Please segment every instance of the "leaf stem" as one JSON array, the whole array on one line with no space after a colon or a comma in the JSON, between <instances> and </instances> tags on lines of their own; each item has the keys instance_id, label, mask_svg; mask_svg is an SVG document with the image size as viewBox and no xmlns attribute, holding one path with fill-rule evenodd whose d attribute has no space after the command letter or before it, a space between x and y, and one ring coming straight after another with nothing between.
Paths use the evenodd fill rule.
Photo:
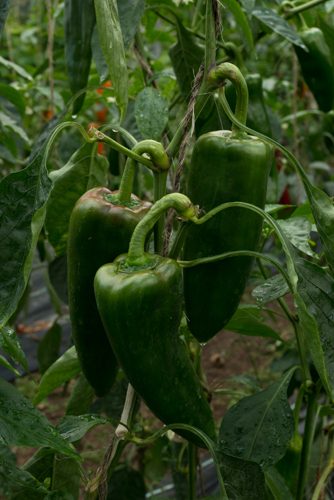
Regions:
<instances>
[{"instance_id":1,"label":"leaf stem","mask_svg":"<svg viewBox=\"0 0 334 500\"><path fill-rule=\"evenodd\" d=\"M311 1L306 3L292 8L287 9L285 17L289 18L300 13L317 6L325 3L329 0L313 0ZM283 3L283 7L284 9L284 5Z\"/></svg>"}]
</instances>

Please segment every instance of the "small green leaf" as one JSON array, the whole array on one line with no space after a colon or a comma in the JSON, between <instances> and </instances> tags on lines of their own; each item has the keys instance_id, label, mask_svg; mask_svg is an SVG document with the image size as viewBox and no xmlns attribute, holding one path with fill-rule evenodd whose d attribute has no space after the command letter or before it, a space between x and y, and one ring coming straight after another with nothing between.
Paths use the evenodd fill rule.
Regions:
<instances>
[{"instance_id":1,"label":"small green leaf","mask_svg":"<svg viewBox=\"0 0 334 500\"><path fill-rule=\"evenodd\" d=\"M72 346L54 363L53 363L43 375L41 379L37 394L34 401L36 405L55 389L74 377L79 374L81 370L76 351L74 346Z\"/></svg>"},{"instance_id":2,"label":"small green leaf","mask_svg":"<svg viewBox=\"0 0 334 500\"><path fill-rule=\"evenodd\" d=\"M228 323L224 328L224 329L233 331L244 335L253 336L259 336L268 338L272 338L275 340L281 340L280 336L272 328L265 324L263 319L261 316L261 310L255 306L241 305Z\"/></svg>"},{"instance_id":3,"label":"small green leaf","mask_svg":"<svg viewBox=\"0 0 334 500\"><path fill-rule=\"evenodd\" d=\"M50 423L45 416L34 407L31 402L22 396L15 387L4 380L0 378L0 443L10 446L28 446L33 447L48 446L61 453L75 457L79 457L68 443L63 439L59 433Z\"/></svg>"},{"instance_id":4,"label":"small green leaf","mask_svg":"<svg viewBox=\"0 0 334 500\"><path fill-rule=\"evenodd\" d=\"M283 17L279 16L274 10L267 8L261 7L263 8L257 8L252 11L252 15L259 20L273 31L286 39L290 42L306 50L307 50L299 35L298 34Z\"/></svg>"},{"instance_id":5,"label":"small green leaf","mask_svg":"<svg viewBox=\"0 0 334 500\"><path fill-rule=\"evenodd\" d=\"M25 100L21 92L17 90L13 87L10 85L2 83L0 83L0 96L12 103L17 109L19 112L21 116L23 116L25 112Z\"/></svg>"},{"instance_id":6,"label":"small green leaf","mask_svg":"<svg viewBox=\"0 0 334 500\"><path fill-rule=\"evenodd\" d=\"M183 98L187 101L189 100L191 93L193 82L197 72L204 59L204 47L198 44L195 36L186 29L181 22L178 17L176 17L177 37L177 43L172 46L169 50L169 54L173 67L180 89Z\"/></svg>"},{"instance_id":7,"label":"small green leaf","mask_svg":"<svg viewBox=\"0 0 334 500\"><path fill-rule=\"evenodd\" d=\"M56 321L51 327L44 335L42 339L39 343L37 351L37 357L39 365L39 370L42 375L56 360L59 356L59 351L61 343L62 333L62 328Z\"/></svg>"},{"instance_id":8,"label":"small green leaf","mask_svg":"<svg viewBox=\"0 0 334 500\"><path fill-rule=\"evenodd\" d=\"M219 453L219 457L221 464L220 468L224 479L227 492L229 499L266 500L267 498L265 492L265 477L259 465L253 462L248 461L229 456L223 453Z\"/></svg>"},{"instance_id":9,"label":"small green leaf","mask_svg":"<svg viewBox=\"0 0 334 500\"><path fill-rule=\"evenodd\" d=\"M95 6L97 24L99 39L103 54L107 64L117 103L120 109L121 121L125 116L128 103L128 77L123 38L118 13L117 3L116 0L94 0Z\"/></svg>"},{"instance_id":10,"label":"small green leaf","mask_svg":"<svg viewBox=\"0 0 334 500\"><path fill-rule=\"evenodd\" d=\"M2 65L7 69L15 72L20 76L30 81L34 80L33 79L31 75L23 68L15 63L6 59L1 56L0 57L0 65Z\"/></svg>"},{"instance_id":11,"label":"small green leaf","mask_svg":"<svg viewBox=\"0 0 334 500\"><path fill-rule=\"evenodd\" d=\"M18 136L25 144L30 145L30 140L27 135L26 133L11 117L0 111L0 126L4 128L7 132L10 132Z\"/></svg>"},{"instance_id":12,"label":"small green leaf","mask_svg":"<svg viewBox=\"0 0 334 500\"><path fill-rule=\"evenodd\" d=\"M107 424L110 422L106 419L95 415L89 414L77 416L72 415L68 415L63 418L58 426L58 430L63 437L65 439L69 442L74 442L80 440L89 430L97 425Z\"/></svg>"},{"instance_id":13,"label":"small green leaf","mask_svg":"<svg viewBox=\"0 0 334 500\"><path fill-rule=\"evenodd\" d=\"M245 41L251 52L254 47L253 35L247 18L239 4L236 0L221 0L222 4L226 6L231 13L235 19L238 29L240 29L243 35ZM250 7L248 4L248 8Z\"/></svg>"},{"instance_id":14,"label":"small green leaf","mask_svg":"<svg viewBox=\"0 0 334 500\"><path fill-rule=\"evenodd\" d=\"M159 141L168 122L168 103L161 95L158 90L150 87L145 87L138 95L135 102L135 118L140 132L144 138L151 138Z\"/></svg>"},{"instance_id":15,"label":"small green leaf","mask_svg":"<svg viewBox=\"0 0 334 500\"><path fill-rule=\"evenodd\" d=\"M266 484L270 491L272 495L274 500L294 500L292 494L288 487L283 478L279 473L274 467L271 467L265 471L265 476Z\"/></svg>"},{"instance_id":16,"label":"small green leaf","mask_svg":"<svg viewBox=\"0 0 334 500\"><path fill-rule=\"evenodd\" d=\"M126 49L128 49L135 35L145 8L145 0L117 0L117 4L118 8L119 18L123 36L124 45Z\"/></svg>"},{"instance_id":17,"label":"small green leaf","mask_svg":"<svg viewBox=\"0 0 334 500\"><path fill-rule=\"evenodd\" d=\"M12 358L15 362L19 364L27 371L29 370L27 359L23 350L19 342L15 331L8 327L4 327L0 333L0 346L3 351Z\"/></svg>"},{"instance_id":18,"label":"small green leaf","mask_svg":"<svg viewBox=\"0 0 334 500\"><path fill-rule=\"evenodd\" d=\"M315 254L312 251L309 244L310 234L312 229L312 225L310 221L306 218L302 217L293 217L286 220L279 220L277 221L292 244L302 252L307 255L314 257Z\"/></svg>"},{"instance_id":19,"label":"small green leaf","mask_svg":"<svg viewBox=\"0 0 334 500\"><path fill-rule=\"evenodd\" d=\"M255 462L265 469L278 462L285 452L293 433L294 427L293 415L287 399L287 390L292 376L296 368L294 366L280 381L273 384L266 389L254 395L245 397L227 411L223 419L220 430L220 445L222 453L246 460Z\"/></svg>"},{"instance_id":20,"label":"small green leaf","mask_svg":"<svg viewBox=\"0 0 334 500\"><path fill-rule=\"evenodd\" d=\"M252 292L252 295L256 300L259 304L263 305L269 302L271 302L285 295L289 292L289 288L287 282L281 274L277 274L269 278L261 284L255 287Z\"/></svg>"}]
</instances>

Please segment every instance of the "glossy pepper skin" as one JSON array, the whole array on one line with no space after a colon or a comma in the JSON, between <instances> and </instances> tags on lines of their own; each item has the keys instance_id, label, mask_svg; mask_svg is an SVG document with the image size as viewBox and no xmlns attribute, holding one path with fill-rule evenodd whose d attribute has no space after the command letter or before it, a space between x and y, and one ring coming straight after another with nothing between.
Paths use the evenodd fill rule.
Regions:
<instances>
[{"instance_id":1,"label":"glossy pepper skin","mask_svg":"<svg viewBox=\"0 0 334 500\"><path fill-rule=\"evenodd\" d=\"M330 111L334 105L334 70L330 50L326 42L324 35L320 29L313 27L303 30L299 33L301 38L308 50L307 52L301 48L296 46L295 49L301 68L304 79L313 95L318 105L319 109L325 112Z\"/></svg>"},{"instance_id":2,"label":"glossy pepper skin","mask_svg":"<svg viewBox=\"0 0 334 500\"><path fill-rule=\"evenodd\" d=\"M150 208L149 203L140 200L132 194L132 202L127 206L117 204L117 192L113 193L106 188L100 187L89 190L79 199L72 212L70 220L68 247L68 285L69 305L73 339L84 374L98 396L103 396L108 392L114 381L118 367L115 357L105 332L97 309L94 292L94 277L96 272L102 265L114 260L120 253L127 251L133 229Z\"/></svg>"},{"instance_id":3,"label":"glossy pepper skin","mask_svg":"<svg viewBox=\"0 0 334 500\"><path fill-rule=\"evenodd\" d=\"M154 414L166 424L179 423L190 424L204 431L211 439L215 439L215 429L211 410L185 347L178 334L182 311L182 271L176 261L155 255L149 260L149 264L140 269L125 266L126 256L120 256L112 264L108 264L99 269L95 278L95 290L97 305L111 345L115 354L129 381L136 391L143 399ZM192 434L184 431L175 431L199 446L203 446L202 442Z\"/></svg>"},{"instance_id":4,"label":"glossy pepper skin","mask_svg":"<svg viewBox=\"0 0 334 500\"><path fill-rule=\"evenodd\" d=\"M268 174L272 163L272 149L265 143L252 136L241 134L236 135L228 131L218 131L202 135L195 144L193 151L189 170L186 177L186 195L196 204L206 212L223 203L237 201L247 202L263 208L265 203ZM252 259L248 257L232 257L225 260L184 269L184 282L185 310L189 329L200 342L206 342L224 327L237 309L249 275ZM262 218L251 211L239 208L229 208L219 213L201 226L189 225L184 242L183 258L189 260L216 255L231 251L244 250L257 250L262 226Z\"/></svg>"}]
</instances>

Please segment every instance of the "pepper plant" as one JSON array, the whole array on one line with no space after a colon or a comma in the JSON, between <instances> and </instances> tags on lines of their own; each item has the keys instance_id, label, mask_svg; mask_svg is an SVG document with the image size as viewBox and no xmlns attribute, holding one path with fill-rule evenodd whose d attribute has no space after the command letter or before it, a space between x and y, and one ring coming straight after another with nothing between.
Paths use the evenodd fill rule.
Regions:
<instances>
[{"instance_id":1,"label":"pepper plant","mask_svg":"<svg viewBox=\"0 0 334 500\"><path fill-rule=\"evenodd\" d=\"M0 26L4 55L0 59L3 81L0 85L0 217L0 332L1 362L13 384L0 377L0 494L7 498L164 498L163 476L167 474L175 499L205 497L199 481L207 459L211 461L216 480L215 498L276 499L331 498L328 483L333 471L334 327L334 255L333 156L334 8L331 1L145 0L50 0L43 2L26 0L0 3ZM223 377L216 392L208 383L201 361L204 343L209 345L225 328L236 336L258 336L271 344L272 368L256 389L233 394ZM33 396L20 393L20 382L30 367L16 331L30 294L31 271L43 266L55 318L38 347L39 370ZM91 469L81 449L87 432L98 425L108 435L97 467ZM42 411L47 397L62 386L67 404L61 420L54 427ZM60 352L61 324L70 325L70 346ZM218 416L211 402L227 393L227 410ZM27 461L18 464L14 453L27 446L35 449ZM144 467L152 456L162 470L152 478ZM282 316L289 333L276 331Z\"/></svg>"}]
</instances>

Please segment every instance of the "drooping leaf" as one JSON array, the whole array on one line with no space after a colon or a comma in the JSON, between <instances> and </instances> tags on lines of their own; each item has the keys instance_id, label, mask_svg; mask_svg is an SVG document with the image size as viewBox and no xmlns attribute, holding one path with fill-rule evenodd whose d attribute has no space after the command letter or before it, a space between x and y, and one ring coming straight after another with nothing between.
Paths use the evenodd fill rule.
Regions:
<instances>
[{"instance_id":1,"label":"drooping leaf","mask_svg":"<svg viewBox=\"0 0 334 500\"><path fill-rule=\"evenodd\" d=\"M0 345L1 349L17 363L19 364L27 371L29 370L26 356L23 350L17 337L16 333L12 328L4 327L0 333Z\"/></svg>"},{"instance_id":2,"label":"drooping leaf","mask_svg":"<svg viewBox=\"0 0 334 500\"><path fill-rule=\"evenodd\" d=\"M15 387L4 380L0 378L0 443L11 446L27 446L34 447L47 446L61 453L74 457L78 457L76 453L68 443L62 438L60 434L50 423L45 416L34 407L31 402L21 395Z\"/></svg>"},{"instance_id":3,"label":"drooping leaf","mask_svg":"<svg viewBox=\"0 0 334 500\"><path fill-rule=\"evenodd\" d=\"M87 86L91 63L92 54L91 41L93 30L96 23L94 3L94 0L86 0L83 2L80 0L66 0L64 6L65 56L66 66L70 88L73 95ZM85 98L85 94L83 93L74 101L73 114L77 114L81 108Z\"/></svg>"},{"instance_id":4,"label":"drooping leaf","mask_svg":"<svg viewBox=\"0 0 334 500\"><path fill-rule=\"evenodd\" d=\"M169 54L173 67L180 89L182 95L185 100L188 100L190 96L193 82L197 72L204 59L204 46L199 45L194 35L187 30L176 16L177 38L177 43L170 48Z\"/></svg>"},{"instance_id":5,"label":"drooping leaf","mask_svg":"<svg viewBox=\"0 0 334 500\"><path fill-rule=\"evenodd\" d=\"M265 478L260 466L256 463L244 460L221 453L219 453L219 457L221 464L221 470L229 500L230 499L239 500L264 500L267 498L265 494Z\"/></svg>"},{"instance_id":6,"label":"drooping leaf","mask_svg":"<svg viewBox=\"0 0 334 500\"><path fill-rule=\"evenodd\" d=\"M49 241L53 246L58 256L63 255L66 251L67 240L70 215L77 200L89 189L98 186L105 185L107 181L108 162L104 156L95 154L96 145L87 143L73 154L65 166L60 169L50 173L50 177L54 184L46 208L46 216L45 225Z\"/></svg>"},{"instance_id":7,"label":"drooping leaf","mask_svg":"<svg viewBox=\"0 0 334 500\"><path fill-rule=\"evenodd\" d=\"M83 373L81 373L78 378L74 387L71 392L71 393L66 409L66 415L80 415L87 414L90 410L95 394L93 389L86 379Z\"/></svg>"},{"instance_id":8,"label":"drooping leaf","mask_svg":"<svg viewBox=\"0 0 334 500\"><path fill-rule=\"evenodd\" d=\"M266 389L255 394L242 399L228 410L223 419L220 429L220 445L223 453L245 460L255 462L265 469L279 461L286 451L294 429L293 415L287 399L287 387L296 368L292 368L280 381L273 384Z\"/></svg>"},{"instance_id":9,"label":"drooping leaf","mask_svg":"<svg viewBox=\"0 0 334 500\"><path fill-rule=\"evenodd\" d=\"M1 0L0 7L0 36L2 32L5 24L9 9L10 5L10 0Z\"/></svg>"},{"instance_id":10,"label":"drooping leaf","mask_svg":"<svg viewBox=\"0 0 334 500\"><path fill-rule=\"evenodd\" d=\"M258 7L252 11L252 15L259 20L273 31L289 41L290 42L306 50L307 50L299 35L284 18L279 15L273 10L269 8L262 7Z\"/></svg>"},{"instance_id":11,"label":"drooping leaf","mask_svg":"<svg viewBox=\"0 0 334 500\"><path fill-rule=\"evenodd\" d=\"M0 56L0 65L4 66L5 68L15 72L20 76L30 81L34 80L33 79L31 75L23 68L17 64Z\"/></svg>"},{"instance_id":12,"label":"drooping leaf","mask_svg":"<svg viewBox=\"0 0 334 500\"><path fill-rule=\"evenodd\" d=\"M281 340L280 336L271 327L266 324L261 316L261 310L255 306L241 305L231 319L224 328L224 329L233 331L244 335L253 336L259 336L269 338L276 340Z\"/></svg>"},{"instance_id":13,"label":"drooping leaf","mask_svg":"<svg viewBox=\"0 0 334 500\"><path fill-rule=\"evenodd\" d=\"M158 90L150 87L146 87L138 94L135 103L135 118L140 132L144 138L151 138L159 141L168 122L168 103L161 95Z\"/></svg>"},{"instance_id":14,"label":"drooping leaf","mask_svg":"<svg viewBox=\"0 0 334 500\"><path fill-rule=\"evenodd\" d=\"M309 352L312 360L317 370L325 389L333 402L334 398L334 338L333 334L334 328L334 278L319 266L303 259L297 259L295 263L298 274L298 288L299 296L295 297L299 318Z\"/></svg>"},{"instance_id":15,"label":"drooping leaf","mask_svg":"<svg viewBox=\"0 0 334 500\"><path fill-rule=\"evenodd\" d=\"M301 217L294 217L284 220L278 220L278 222L289 239L292 245L305 254L314 257L314 253L311 249L309 244L310 234L312 228L312 224L307 218Z\"/></svg>"},{"instance_id":16,"label":"drooping leaf","mask_svg":"<svg viewBox=\"0 0 334 500\"><path fill-rule=\"evenodd\" d=\"M0 264L1 276L0 299L0 327L5 325L14 312L26 286L29 277L33 255L39 233L44 221L45 211L45 205L51 188L51 184L43 158L46 147L46 142L26 168L18 172L14 172L1 180L0 185Z\"/></svg>"},{"instance_id":17,"label":"drooping leaf","mask_svg":"<svg viewBox=\"0 0 334 500\"><path fill-rule=\"evenodd\" d=\"M118 11L121 28L123 36L124 45L126 49L128 49L135 35L145 8L145 0L117 0Z\"/></svg>"},{"instance_id":18,"label":"drooping leaf","mask_svg":"<svg viewBox=\"0 0 334 500\"><path fill-rule=\"evenodd\" d=\"M56 360L59 356L59 351L61 342L62 332L62 328L56 320L45 334L42 339L39 343L37 351L37 357L39 366L39 370L42 375Z\"/></svg>"},{"instance_id":19,"label":"drooping leaf","mask_svg":"<svg viewBox=\"0 0 334 500\"><path fill-rule=\"evenodd\" d=\"M265 476L266 484L273 497L274 500L294 500L292 494L284 480L284 479L279 473L275 467L271 467L265 471Z\"/></svg>"},{"instance_id":20,"label":"drooping leaf","mask_svg":"<svg viewBox=\"0 0 334 500\"><path fill-rule=\"evenodd\" d=\"M3 445L0 445L0 494L1 498L12 499L14 498L30 500L42 500L46 498L48 494L48 491L45 486L28 471L23 470L16 465L15 455L10 453L10 449Z\"/></svg>"},{"instance_id":21,"label":"drooping leaf","mask_svg":"<svg viewBox=\"0 0 334 500\"><path fill-rule=\"evenodd\" d=\"M76 351L74 346L72 346L52 365L48 369L43 375L41 379L37 394L34 401L36 405L55 389L74 377L79 374L81 370Z\"/></svg>"},{"instance_id":22,"label":"drooping leaf","mask_svg":"<svg viewBox=\"0 0 334 500\"><path fill-rule=\"evenodd\" d=\"M132 498L138 500L145 500L146 496L146 486L143 477L140 472L126 465L123 464L112 473L108 485L108 498L114 498L118 500L128 500Z\"/></svg>"},{"instance_id":23,"label":"drooping leaf","mask_svg":"<svg viewBox=\"0 0 334 500\"><path fill-rule=\"evenodd\" d=\"M0 83L0 96L12 103L17 109L19 112L21 116L23 116L25 112L25 100L21 92L20 92L10 85L4 83Z\"/></svg>"},{"instance_id":24,"label":"drooping leaf","mask_svg":"<svg viewBox=\"0 0 334 500\"><path fill-rule=\"evenodd\" d=\"M89 430L97 425L101 425L109 423L107 419L91 414L84 415L76 416L72 415L68 415L63 418L58 426L58 430L63 437L70 443L80 440Z\"/></svg>"},{"instance_id":25,"label":"drooping leaf","mask_svg":"<svg viewBox=\"0 0 334 500\"><path fill-rule=\"evenodd\" d=\"M255 287L252 291L252 295L256 300L259 304L263 305L269 302L271 302L285 295L289 292L289 288L287 282L281 274L277 274L269 278L263 283Z\"/></svg>"},{"instance_id":26,"label":"drooping leaf","mask_svg":"<svg viewBox=\"0 0 334 500\"><path fill-rule=\"evenodd\" d=\"M227 7L228 10L234 17L239 30L241 30L243 37L248 49L251 51L254 47L253 35L248 20L239 3L235 0L221 0L222 4ZM247 5L248 9L249 9L250 5Z\"/></svg>"},{"instance_id":27,"label":"drooping leaf","mask_svg":"<svg viewBox=\"0 0 334 500\"><path fill-rule=\"evenodd\" d=\"M118 13L117 0L94 0L95 6L97 24L99 39L103 54L107 64L115 95L116 101L119 107L121 116L121 121L125 117L128 100L128 77L123 38Z\"/></svg>"},{"instance_id":28,"label":"drooping leaf","mask_svg":"<svg viewBox=\"0 0 334 500\"><path fill-rule=\"evenodd\" d=\"M6 131L16 135L19 138L27 145L31 144L30 143L30 140L27 135L23 128L18 125L10 116L0 111L0 127L3 127Z\"/></svg>"},{"instance_id":29,"label":"drooping leaf","mask_svg":"<svg viewBox=\"0 0 334 500\"><path fill-rule=\"evenodd\" d=\"M64 500L69 499L75 499L80 498L80 490L81 480L83 473L81 465L79 461L67 456L57 454L54 456L52 482L52 489L60 492L65 496Z\"/></svg>"}]
</instances>

